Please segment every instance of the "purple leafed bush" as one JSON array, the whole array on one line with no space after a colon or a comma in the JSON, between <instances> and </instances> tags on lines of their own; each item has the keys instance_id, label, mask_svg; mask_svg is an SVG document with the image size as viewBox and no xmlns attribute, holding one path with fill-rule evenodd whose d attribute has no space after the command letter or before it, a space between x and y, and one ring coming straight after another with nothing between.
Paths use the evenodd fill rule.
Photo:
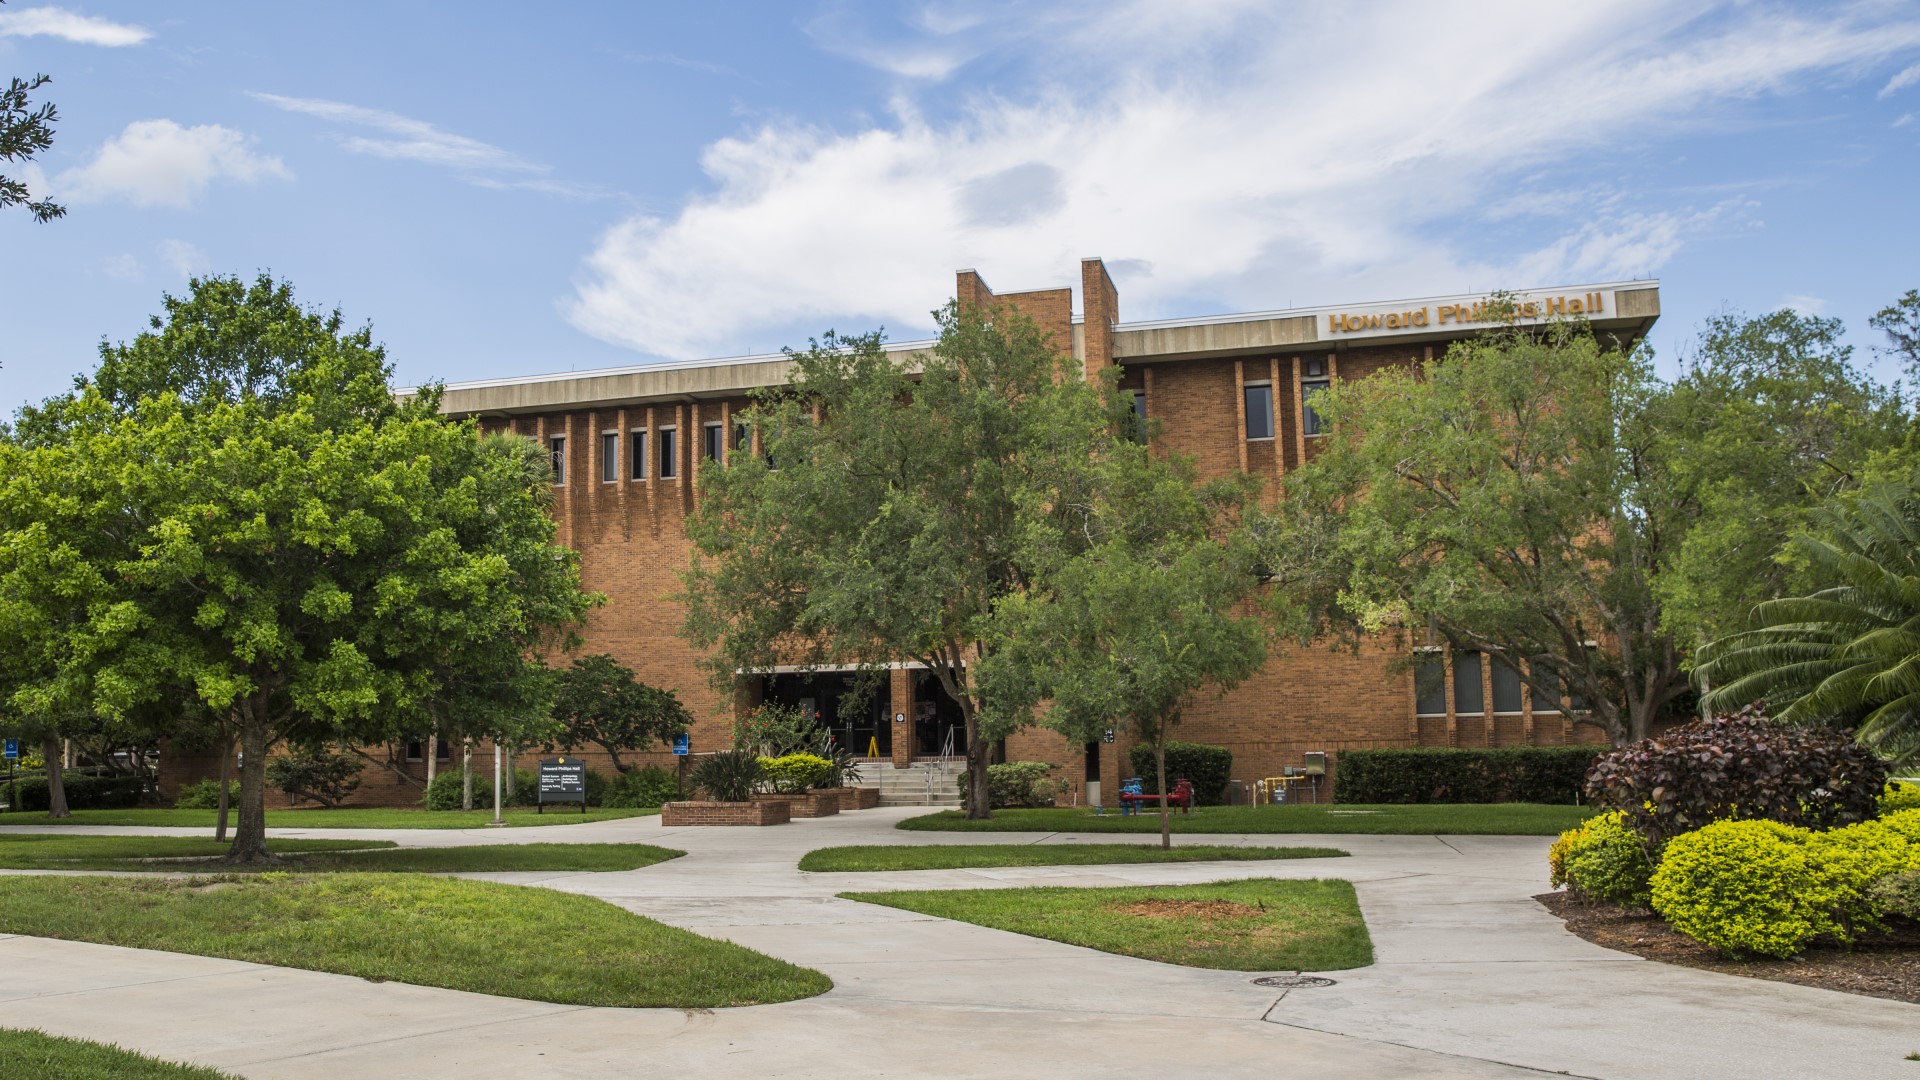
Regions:
<instances>
[{"instance_id":1,"label":"purple leafed bush","mask_svg":"<svg viewBox=\"0 0 1920 1080\"><path fill-rule=\"evenodd\" d=\"M1772 723L1758 708L1750 707L1736 713L1676 727L1663 734L1602 755L1587 773L1586 788L1591 802L1619 810L1656 851L1675 836L1721 820L1767 820L1814 829L1830 829L1877 817L1877 800L1886 783L1886 766L1872 751L1856 743L1849 730L1793 727Z\"/></svg>"}]
</instances>

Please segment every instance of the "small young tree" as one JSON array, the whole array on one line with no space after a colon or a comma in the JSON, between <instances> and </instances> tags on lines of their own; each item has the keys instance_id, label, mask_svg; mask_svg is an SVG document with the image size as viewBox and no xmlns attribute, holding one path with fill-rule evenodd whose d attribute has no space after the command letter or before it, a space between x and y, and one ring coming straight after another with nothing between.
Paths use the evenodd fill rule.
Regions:
<instances>
[{"instance_id":1,"label":"small young tree","mask_svg":"<svg viewBox=\"0 0 1920 1080\"><path fill-rule=\"evenodd\" d=\"M620 753L634 751L655 742L666 743L687 729L693 717L673 692L640 682L633 671L604 653L577 658L571 667L559 675L552 715L561 727L555 743L567 751L589 743L604 749L618 772L626 773L635 766L621 760Z\"/></svg>"},{"instance_id":2,"label":"small young tree","mask_svg":"<svg viewBox=\"0 0 1920 1080\"><path fill-rule=\"evenodd\" d=\"M1253 601L1259 582L1254 544L1242 521L1256 489L1242 473L1199 486L1188 463L1127 443L1115 443L1101 461L1088 499L1076 508L1080 534L1094 540L1090 547L1055 560L1043 558L1030 588L1002 602L1006 648L983 661L979 678L987 692L1006 691L1051 699L1043 722L1075 741L1094 741L1109 727L1123 730L1153 747L1163 848L1170 846L1165 744L1185 705L1207 688L1224 693L1259 669L1267 656L1268 625Z\"/></svg>"}]
</instances>

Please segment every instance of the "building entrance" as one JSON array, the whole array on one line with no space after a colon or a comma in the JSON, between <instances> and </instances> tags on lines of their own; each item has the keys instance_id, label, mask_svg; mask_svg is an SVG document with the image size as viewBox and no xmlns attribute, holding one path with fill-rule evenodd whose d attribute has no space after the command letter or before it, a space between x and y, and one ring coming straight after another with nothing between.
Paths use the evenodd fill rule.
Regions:
<instances>
[{"instance_id":1,"label":"building entrance","mask_svg":"<svg viewBox=\"0 0 1920 1080\"><path fill-rule=\"evenodd\" d=\"M914 677L914 724L916 756L927 757L939 755L945 750L955 755L965 755L967 748L967 738L962 711L958 703L947 692L937 677L929 671L916 671Z\"/></svg>"},{"instance_id":2,"label":"building entrance","mask_svg":"<svg viewBox=\"0 0 1920 1080\"><path fill-rule=\"evenodd\" d=\"M766 686L765 700L796 708L813 717L822 729L828 732L835 745L859 756L889 757L891 753L892 733L887 715L886 686L884 678L869 687L861 688L853 673L816 672L771 675Z\"/></svg>"}]
</instances>

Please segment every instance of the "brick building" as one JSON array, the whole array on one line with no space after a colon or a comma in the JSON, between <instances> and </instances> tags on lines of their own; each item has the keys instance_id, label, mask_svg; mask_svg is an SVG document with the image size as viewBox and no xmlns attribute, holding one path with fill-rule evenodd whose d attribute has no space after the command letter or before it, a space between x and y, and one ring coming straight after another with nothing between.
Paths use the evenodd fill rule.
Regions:
<instances>
[{"instance_id":1,"label":"brick building","mask_svg":"<svg viewBox=\"0 0 1920 1080\"><path fill-rule=\"evenodd\" d=\"M734 415L749 406L751 390L787 382L789 362L778 354L452 384L445 389L445 411L537 440L555 456L558 540L581 552L584 584L610 599L590 616L584 652L609 652L650 683L676 690L698 719L691 736L695 753L726 747L732 711L767 697L813 707L830 719L849 679L836 673L785 671L746 679L732 696L712 689L679 631L682 611L670 599L689 554L683 523L699 499L696 460L734 453ZM1113 364L1167 448L1195 459L1203 476L1237 468L1277 480L1315 454L1316 424L1303 396L1331 383L1418 362L1483 329L1480 295L1129 323L1118 321L1118 294L1100 259L1081 264L1080 315L1070 287L996 295L974 270L959 271L954 292L963 304L1009 303L1033 318L1091 372ZM1230 747L1237 781L1275 776L1314 753L1368 747L1554 745L1597 738L1591 727L1573 725L1559 703L1536 702L1517 679L1474 654L1421 653L1442 677L1417 680L1403 662L1406 642L1381 639L1355 652L1289 649L1228 695L1203 698L1185 713L1178 738ZM959 712L927 675L901 665L856 722L835 721L840 744L902 766L941 755ZM1517 295L1523 311L1539 318L1577 314L1624 342L1642 337L1659 314L1658 282L1633 281L1530 290ZM1056 762L1073 781L1100 779L1109 803L1126 769L1127 744L1068 746L1052 732L1032 730L1008 739L1007 758ZM369 768L358 802L413 802L419 791ZM206 762L179 762L167 773L207 775ZM889 345L903 363L931 343ZM667 763L669 754L635 754L640 762ZM418 776L425 763L395 762Z\"/></svg>"}]
</instances>

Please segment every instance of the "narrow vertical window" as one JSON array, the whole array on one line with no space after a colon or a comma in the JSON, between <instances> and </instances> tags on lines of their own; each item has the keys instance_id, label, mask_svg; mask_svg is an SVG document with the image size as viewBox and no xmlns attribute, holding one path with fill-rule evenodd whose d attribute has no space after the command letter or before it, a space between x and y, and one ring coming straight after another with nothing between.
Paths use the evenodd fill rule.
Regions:
<instances>
[{"instance_id":1,"label":"narrow vertical window","mask_svg":"<svg viewBox=\"0 0 1920 1080\"><path fill-rule=\"evenodd\" d=\"M720 461L723 455L724 433L723 425L716 423L708 423L703 426L703 440L702 453L707 460Z\"/></svg>"},{"instance_id":2,"label":"narrow vertical window","mask_svg":"<svg viewBox=\"0 0 1920 1080\"><path fill-rule=\"evenodd\" d=\"M1273 438L1274 432L1272 398L1272 386L1267 383L1249 383L1244 387L1246 424L1246 437L1250 440Z\"/></svg>"},{"instance_id":3,"label":"narrow vertical window","mask_svg":"<svg viewBox=\"0 0 1920 1080\"><path fill-rule=\"evenodd\" d=\"M1493 709L1494 713L1515 714L1522 712L1522 684L1518 671L1504 662L1493 660L1492 668Z\"/></svg>"},{"instance_id":4,"label":"narrow vertical window","mask_svg":"<svg viewBox=\"0 0 1920 1080\"><path fill-rule=\"evenodd\" d=\"M1485 697L1482 679L1482 654L1477 651L1463 651L1454 653L1453 664L1454 712L1461 715L1480 715L1485 713Z\"/></svg>"},{"instance_id":5,"label":"narrow vertical window","mask_svg":"<svg viewBox=\"0 0 1920 1080\"><path fill-rule=\"evenodd\" d=\"M731 446L732 452L741 453L749 451L751 439L750 431L746 423L735 423L733 430L733 440Z\"/></svg>"},{"instance_id":6,"label":"narrow vertical window","mask_svg":"<svg viewBox=\"0 0 1920 1080\"><path fill-rule=\"evenodd\" d=\"M1311 404L1311 398L1314 393L1328 389L1331 381L1324 379L1303 381L1301 385L1302 405L1302 431L1307 436L1316 436L1322 434L1324 430L1321 418Z\"/></svg>"},{"instance_id":7,"label":"narrow vertical window","mask_svg":"<svg viewBox=\"0 0 1920 1080\"><path fill-rule=\"evenodd\" d=\"M1136 390L1131 393L1133 432L1132 437L1135 442L1144 445L1148 442L1148 429L1146 391Z\"/></svg>"},{"instance_id":8,"label":"narrow vertical window","mask_svg":"<svg viewBox=\"0 0 1920 1080\"><path fill-rule=\"evenodd\" d=\"M549 450L550 462L553 474L553 483L557 486L562 486L566 484L566 440L564 436L557 436L549 438Z\"/></svg>"},{"instance_id":9,"label":"narrow vertical window","mask_svg":"<svg viewBox=\"0 0 1920 1080\"><path fill-rule=\"evenodd\" d=\"M643 429L637 429L630 432L629 456L630 470L630 480L642 481L647 478L647 432Z\"/></svg>"},{"instance_id":10,"label":"narrow vertical window","mask_svg":"<svg viewBox=\"0 0 1920 1080\"><path fill-rule=\"evenodd\" d=\"M1416 701L1416 713L1420 715L1446 715L1446 682L1443 655L1437 650L1424 650L1416 655L1414 662Z\"/></svg>"},{"instance_id":11,"label":"narrow vertical window","mask_svg":"<svg viewBox=\"0 0 1920 1080\"><path fill-rule=\"evenodd\" d=\"M670 427L660 429L659 433L660 477L664 479L677 477L676 443L677 429Z\"/></svg>"},{"instance_id":12,"label":"narrow vertical window","mask_svg":"<svg viewBox=\"0 0 1920 1080\"><path fill-rule=\"evenodd\" d=\"M619 477L619 452L620 440L617 432L604 432L601 436L601 482L616 482Z\"/></svg>"}]
</instances>

